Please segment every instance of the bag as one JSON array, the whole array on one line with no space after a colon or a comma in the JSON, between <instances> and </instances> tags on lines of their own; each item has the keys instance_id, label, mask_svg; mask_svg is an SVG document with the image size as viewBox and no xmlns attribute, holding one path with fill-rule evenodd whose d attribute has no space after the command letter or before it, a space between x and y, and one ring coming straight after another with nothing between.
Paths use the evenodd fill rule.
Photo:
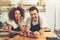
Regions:
<instances>
[{"instance_id":1,"label":"bag","mask_svg":"<svg viewBox=\"0 0 60 40\"><path fill-rule=\"evenodd\" d=\"M55 38L47 37L46 36L46 40L60 40L58 38L54 37Z\"/></svg>"}]
</instances>

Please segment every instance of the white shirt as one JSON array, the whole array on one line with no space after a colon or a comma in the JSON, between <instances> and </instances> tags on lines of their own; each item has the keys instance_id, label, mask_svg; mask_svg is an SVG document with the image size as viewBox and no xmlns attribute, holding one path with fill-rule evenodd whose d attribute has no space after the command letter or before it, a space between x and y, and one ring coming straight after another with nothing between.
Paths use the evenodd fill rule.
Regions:
<instances>
[{"instance_id":1,"label":"white shirt","mask_svg":"<svg viewBox=\"0 0 60 40\"><path fill-rule=\"evenodd\" d=\"M43 16L39 16L40 20L40 27L44 28L47 27L47 23L45 18ZM31 18L29 18L31 17L27 18L26 23L27 26L31 27L30 23L31 25ZM34 26L35 25L38 24L38 20L37 22L32 21L34 22L32 22Z\"/></svg>"},{"instance_id":2,"label":"white shirt","mask_svg":"<svg viewBox=\"0 0 60 40\"><path fill-rule=\"evenodd\" d=\"M11 25L12 25L12 26L14 29L18 27L18 26L13 19L12 21L10 20L8 20L7 23ZM23 25L24 25L24 20L20 23Z\"/></svg>"}]
</instances>

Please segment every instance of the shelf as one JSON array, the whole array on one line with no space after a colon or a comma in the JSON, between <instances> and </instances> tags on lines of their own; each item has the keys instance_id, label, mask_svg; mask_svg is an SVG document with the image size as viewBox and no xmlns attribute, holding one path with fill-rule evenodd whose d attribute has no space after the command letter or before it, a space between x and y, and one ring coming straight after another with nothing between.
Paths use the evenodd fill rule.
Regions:
<instances>
[{"instance_id":1,"label":"shelf","mask_svg":"<svg viewBox=\"0 0 60 40\"><path fill-rule=\"evenodd\" d=\"M0 1L0 6L9 6L11 2L9 1Z\"/></svg>"},{"instance_id":2,"label":"shelf","mask_svg":"<svg viewBox=\"0 0 60 40\"><path fill-rule=\"evenodd\" d=\"M0 30L0 32L8 32L7 28L5 31L2 27Z\"/></svg>"},{"instance_id":3,"label":"shelf","mask_svg":"<svg viewBox=\"0 0 60 40\"><path fill-rule=\"evenodd\" d=\"M45 3L44 5L36 4L19 4L21 7L21 5L24 6L45 6Z\"/></svg>"},{"instance_id":4,"label":"shelf","mask_svg":"<svg viewBox=\"0 0 60 40\"><path fill-rule=\"evenodd\" d=\"M18 5L22 7L26 10L24 11L28 11L28 9L32 6L34 6L38 8L39 12L45 12L45 5L35 4L20 4Z\"/></svg>"},{"instance_id":5,"label":"shelf","mask_svg":"<svg viewBox=\"0 0 60 40\"><path fill-rule=\"evenodd\" d=\"M45 12L45 9L40 9L39 12ZM25 12L28 12L30 10L26 9L25 8Z\"/></svg>"}]
</instances>

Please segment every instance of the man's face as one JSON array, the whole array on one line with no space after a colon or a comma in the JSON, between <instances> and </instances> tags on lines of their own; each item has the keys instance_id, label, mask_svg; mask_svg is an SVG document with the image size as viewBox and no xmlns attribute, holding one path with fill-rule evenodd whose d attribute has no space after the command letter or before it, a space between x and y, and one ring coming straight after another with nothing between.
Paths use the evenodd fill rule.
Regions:
<instances>
[{"instance_id":1,"label":"man's face","mask_svg":"<svg viewBox=\"0 0 60 40\"><path fill-rule=\"evenodd\" d=\"M36 21L38 17L38 13L37 10L32 10L34 11L30 11L30 15L32 20Z\"/></svg>"}]
</instances>

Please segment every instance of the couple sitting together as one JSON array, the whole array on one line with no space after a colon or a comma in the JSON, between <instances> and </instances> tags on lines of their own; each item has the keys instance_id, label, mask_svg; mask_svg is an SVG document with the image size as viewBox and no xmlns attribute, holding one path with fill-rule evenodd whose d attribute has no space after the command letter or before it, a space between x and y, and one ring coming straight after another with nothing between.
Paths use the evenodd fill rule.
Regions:
<instances>
[{"instance_id":1,"label":"couple sitting together","mask_svg":"<svg viewBox=\"0 0 60 40\"><path fill-rule=\"evenodd\" d=\"M44 33L44 25L45 25L43 21L43 17L42 19L39 15L39 12L37 8L33 6L29 8L29 11L30 17L26 19L25 26L24 23L24 9L21 7L14 8L16 7L11 8L8 14L9 20L8 22L7 20L8 25L9 37L12 38L16 36L17 35L30 37L35 38L37 38Z\"/></svg>"}]
</instances>

